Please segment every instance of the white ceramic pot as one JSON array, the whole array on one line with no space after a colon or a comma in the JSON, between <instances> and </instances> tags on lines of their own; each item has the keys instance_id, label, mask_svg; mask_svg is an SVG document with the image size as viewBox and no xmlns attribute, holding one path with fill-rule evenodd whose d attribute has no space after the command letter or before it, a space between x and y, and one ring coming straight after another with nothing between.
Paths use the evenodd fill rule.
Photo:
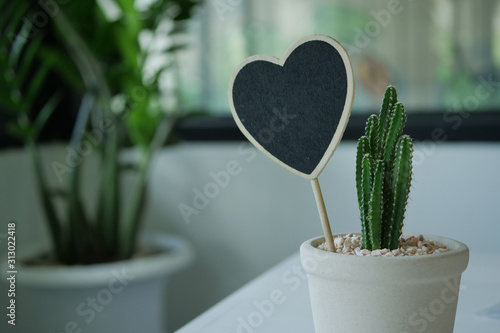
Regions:
<instances>
[{"instance_id":1,"label":"white ceramic pot","mask_svg":"<svg viewBox=\"0 0 500 333\"><path fill-rule=\"evenodd\" d=\"M427 239L441 242L454 251L431 255L403 257L365 257L327 252L317 249L317 245L324 241L323 237L314 238L303 243L300 248L301 262L308 275L310 297L315 329L315 333L383 333L412 333L416 332L443 333L452 333L454 325L461 275L468 265L469 253L467 246L460 242L447 238L431 235L423 235Z\"/></svg>"},{"instance_id":2,"label":"white ceramic pot","mask_svg":"<svg viewBox=\"0 0 500 333\"><path fill-rule=\"evenodd\" d=\"M141 242L148 247L159 249L164 252L135 259L111 263L86 266L34 267L18 266L16 293L16 327L9 327L13 332L76 333L115 333L158 333L165 332L165 288L167 277L190 264L195 256L190 245L182 238L161 234L147 234Z\"/></svg>"}]
</instances>

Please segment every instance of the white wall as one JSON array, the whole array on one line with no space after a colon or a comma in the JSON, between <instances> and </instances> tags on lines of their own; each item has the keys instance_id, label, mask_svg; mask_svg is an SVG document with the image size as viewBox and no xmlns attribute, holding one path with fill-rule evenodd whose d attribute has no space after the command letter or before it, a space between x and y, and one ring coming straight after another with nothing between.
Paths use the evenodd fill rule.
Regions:
<instances>
[{"instance_id":1,"label":"white wall","mask_svg":"<svg viewBox=\"0 0 500 333\"><path fill-rule=\"evenodd\" d=\"M249 146L238 143L188 143L161 152L154 164L145 223L146 229L171 232L182 235L191 241L198 251L198 259L192 267L175 277L171 282L169 292L169 313L171 328L176 328L265 270L296 251L304 240L321 234L321 228L311 187L309 182L279 167ZM498 174L500 163L500 143L487 144L440 143L436 145L417 144L416 150L413 185L405 227L405 232L430 233L444 235L466 242L473 251L498 251L498 236L500 232L500 178ZM41 219L40 206L36 200L30 168L24 153L19 151L5 151L0 154L0 220L3 228L10 219L18 222L18 242L24 247L47 243L47 233ZM346 142L341 144L319 179L334 232L360 231L360 227L355 193L354 174L355 143ZM234 175L230 177L229 184L220 190L197 215L192 215L188 224L179 210L180 203L193 207L194 189L202 191L210 183L215 183L209 174L225 171L229 163ZM61 160L66 156L62 146L54 145L45 148L46 161ZM86 195L88 200L93 198L91 192L97 181L92 170L86 170Z\"/></svg>"}]
</instances>

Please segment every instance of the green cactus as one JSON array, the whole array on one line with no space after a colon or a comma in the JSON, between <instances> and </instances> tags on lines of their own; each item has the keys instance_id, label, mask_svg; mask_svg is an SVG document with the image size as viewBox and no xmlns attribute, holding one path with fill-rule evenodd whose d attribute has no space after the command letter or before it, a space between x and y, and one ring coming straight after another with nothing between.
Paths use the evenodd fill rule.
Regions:
<instances>
[{"instance_id":1,"label":"green cactus","mask_svg":"<svg viewBox=\"0 0 500 333\"><path fill-rule=\"evenodd\" d=\"M399 241L402 231L404 217L409 194L412 175L412 161L413 145L410 136L402 134L406 118L404 106L397 102L397 92L393 86L389 86L386 91L379 115L371 115L368 119L365 130L365 135L360 138L357 145L356 166L356 178L357 192L362 228L362 247L369 250L373 250L382 248L395 249L399 247Z\"/></svg>"}]
</instances>

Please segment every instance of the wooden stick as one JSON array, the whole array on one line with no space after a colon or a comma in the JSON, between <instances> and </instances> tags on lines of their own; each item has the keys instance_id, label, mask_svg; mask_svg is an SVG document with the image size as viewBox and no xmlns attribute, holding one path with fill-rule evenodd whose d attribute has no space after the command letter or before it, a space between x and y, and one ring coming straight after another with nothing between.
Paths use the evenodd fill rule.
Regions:
<instances>
[{"instance_id":1,"label":"wooden stick","mask_svg":"<svg viewBox=\"0 0 500 333\"><path fill-rule=\"evenodd\" d=\"M326 210L323 197L319 183L317 178L311 179L311 183L315 197L321 221L327 247L328 251L334 252L334 243L329 221Z\"/></svg>"}]
</instances>

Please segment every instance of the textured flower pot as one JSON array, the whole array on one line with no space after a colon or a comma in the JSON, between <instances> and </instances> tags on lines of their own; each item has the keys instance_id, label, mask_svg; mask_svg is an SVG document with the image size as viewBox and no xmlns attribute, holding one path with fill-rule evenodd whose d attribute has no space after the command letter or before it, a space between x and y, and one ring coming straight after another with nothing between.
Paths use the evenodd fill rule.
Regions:
<instances>
[{"instance_id":1,"label":"textured flower pot","mask_svg":"<svg viewBox=\"0 0 500 333\"><path fill-rule=\"evenodd\" d=\"M468 265L469 253L467 246L460 242L439 236L423 235L426 239L441 242L454 251L430 255L403 257L363 257L322 251L316 248L324 239L323 237L314 238L302 243L300 250L301 262L308 275L310 297L315 329L316 333L333 333L337 332L364 333L368 332L401 333L427 332L432 333L452 333L454 325L461 275Z\"/></svg>"},{"instance_id":2,"label":"textured flower pot","mask_svg":"<svg viewBox=\"0 0 500 333\"><path fill-rule=\"evenodd\" d=\"M160 234L149 234L141 241L145 246L159 250L159 253L133 259L111 263L86 266L75 266L35 267L18 265L16 299L16 326L8 327L15 332L85 332L156 333L165 332L165 319L168 315L165 309L165 289L167 278L192 262L194 255L191 247L183 238Z\"/></svg>"}]
</instances>

